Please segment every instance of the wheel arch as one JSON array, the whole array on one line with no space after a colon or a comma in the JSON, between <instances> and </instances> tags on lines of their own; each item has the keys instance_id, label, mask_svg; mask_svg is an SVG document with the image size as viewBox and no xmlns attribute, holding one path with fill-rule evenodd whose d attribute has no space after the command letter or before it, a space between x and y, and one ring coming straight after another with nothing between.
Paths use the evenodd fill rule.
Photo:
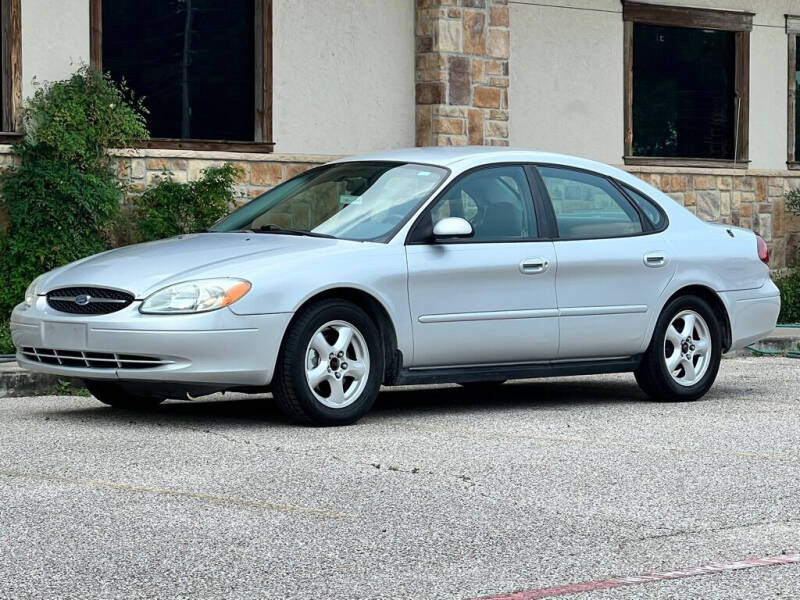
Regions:
<instances>
[{"instance_id":1,"label":"wheel arch","mask_svg":"<svg viewBox=\"0 0 800 600\"><path fill-rule=\"evenodd\" d=\"M659 315L670 302L676 298L683 296L695 296L700 298L707 302L712 309L722 331L722 346L723 352L727 352L730 348L732 344L732 332L730 318L726 307L720 296L711 288L701 284L684 285L668 297L663 304Z\"/></svg>"},{"instance_id":2,"label":"wheel arch","mask_svg":"<svg viewBox=\"0 0 800 600\"><path fill-rule=\"evenodd\" d=\"M383 382L388 384L394 378L401 361L399 355L395 323L383 302L368 292L358 288L342 286L319 291L307 298L298 306L283 335L281 342L281 349L283 345L283 340L301 312L307 307L319 301L330 299L337 299L349 301L363 310L378 326L383 347L385 360Z\"/></svg>"}]
</instances>

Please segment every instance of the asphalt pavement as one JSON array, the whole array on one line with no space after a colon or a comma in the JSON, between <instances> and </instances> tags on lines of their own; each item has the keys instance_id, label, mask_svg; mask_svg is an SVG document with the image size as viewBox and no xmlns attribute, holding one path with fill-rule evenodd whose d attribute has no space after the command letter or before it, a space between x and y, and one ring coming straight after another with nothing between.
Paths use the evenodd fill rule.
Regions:
<instances>
[{"instance_id":1,"label":"asphalt pavement","mask_svg":"<svg viewBox=\"0 0 800 600\"><path fill-rule=\"evenodd\" d=\"M482 397L455 386L383 391L373 412L354 427L317 429L288 426L268 397L217 396L192 402L169 402L150 412L121 412L80 396L0 399L0 598L186 598L465 599L521 591L531 599L539 588L800 552L800 360L784 358L737 358L724 360L716 386L703 400L686 404L649 402L629 374L509 383ZM571 599L664 598L800 598L800 563L749 569L558 596Z\"/></svg>"}]
</instances>

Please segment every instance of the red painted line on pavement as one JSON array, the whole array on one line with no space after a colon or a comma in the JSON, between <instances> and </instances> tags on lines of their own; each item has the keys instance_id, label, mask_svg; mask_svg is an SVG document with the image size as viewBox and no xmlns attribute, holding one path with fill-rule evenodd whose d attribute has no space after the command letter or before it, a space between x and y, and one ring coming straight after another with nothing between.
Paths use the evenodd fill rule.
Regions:
<instances>
[{"instance_id":1,"label":"red painted line on pavement","mask_svg":"<svg viewBox=\"0 0 800 600\"><path fill-rule=\"evenodd\" d=\"M702 566L663 572L653 572L635 576L560 585L475 598L468 600L534 600L584 592L663 581L673 580L703 575L762 567L766 567L800 563L800 553L792 553L772 557L754 558L726 563L713 563Z\"/></svg>"}]
</instances>

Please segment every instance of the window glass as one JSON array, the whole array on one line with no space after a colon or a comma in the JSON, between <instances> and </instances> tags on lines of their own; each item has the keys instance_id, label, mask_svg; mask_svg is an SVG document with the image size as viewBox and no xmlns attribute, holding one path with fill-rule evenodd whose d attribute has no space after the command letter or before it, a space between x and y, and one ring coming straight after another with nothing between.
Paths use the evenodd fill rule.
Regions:
<instances>
[{"instance_id":1,"label":"window glass","mask_svg":"<svg viewBox=\"0 0 800 600\"><path fill-rule=\"evenodd\" d=\"M621 193L605 178L574 170L551 167L540 167L539 172L544 182L551 200L556 218L560 238L581 239L622 236L643 232L641 220L635 209Z\"/></svg>"},{"instance_id":2,"label":"window glass","mask_svg":"<svg viewBox=\"0 0 800 600\"><path fill-rule=\"evenodd\" d=\"M152 137L242 141L253 141L255 116L254 35L255 3L251 0L104 0L102 7L102 65L117 80L124 79L137 95L145 97L144 103L148 110L147 120Z\"/></svg>"},{"instance_id":3,"label":"window glass","mask_svg":"<svg viewBox=\"0 0 800 600\"><path fill-rule=\"evenodd\" d=\"M637 156L733 159L734 155L736 117L735 112L735 32L658 26L635 23L633 37L633 154Z\"/></svg>"},{"instance_id":4,"label":"window glass","mask_svg":"<svg viewBox=\"0 0 800 600\"><path fill-rule=\"evenodd\" d=\"M448 217L461 217L470 222L474 231L471 241L495 241L528 239L538 237L538 232L533 212L533 202L524 169L519 166L484 168L463 177L440 198L431 209L432 227L441 219Z\"/></svg>"},{"instance_id":5,"label":"window glass","mask_svg":"<svg viewBox=\"0 0 800 600\"><path fill-rule=\"evenodd\" d=\"M382 238L408 219L431 194L448 173L445 169L424 165L396 163L346 162L327 166L302 174L294 179L265 193L239 209L213 226L212 231L227 232L241 230L270 233L276 227L332 236L337 238L355 240L374 240Z\"/></svg>"},{"instance_id":6,"label":"window glass","mask_svg":"<svg viewBox=\"0 0 800 600\"><path fill-rule=\"evenodd\" d=\"M628 194L634 201L655 229L660 229L665 225L666 219L664 215L655 204L653 201L636 191L631 187L625 186L625 189Z\"/></svg>"}]
</instances>

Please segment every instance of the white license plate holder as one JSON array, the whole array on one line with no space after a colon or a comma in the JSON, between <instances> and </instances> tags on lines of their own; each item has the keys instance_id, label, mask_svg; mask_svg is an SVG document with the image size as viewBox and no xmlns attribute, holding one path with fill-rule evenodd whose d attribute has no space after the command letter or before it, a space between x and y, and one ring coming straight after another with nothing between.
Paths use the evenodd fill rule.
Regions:
<instances>
[{"instance_id":1,"label":"white license plate holder","mask_svg":"<svg viewBox=\"0 0 800 600\"><path fill-rule=\"evenodd\" d=\"M45 322L43 330L43 346L49 349L66 350L85 350L87 346L87 325L84 323L73 323Z\"/></svg>"}]
</instances>

